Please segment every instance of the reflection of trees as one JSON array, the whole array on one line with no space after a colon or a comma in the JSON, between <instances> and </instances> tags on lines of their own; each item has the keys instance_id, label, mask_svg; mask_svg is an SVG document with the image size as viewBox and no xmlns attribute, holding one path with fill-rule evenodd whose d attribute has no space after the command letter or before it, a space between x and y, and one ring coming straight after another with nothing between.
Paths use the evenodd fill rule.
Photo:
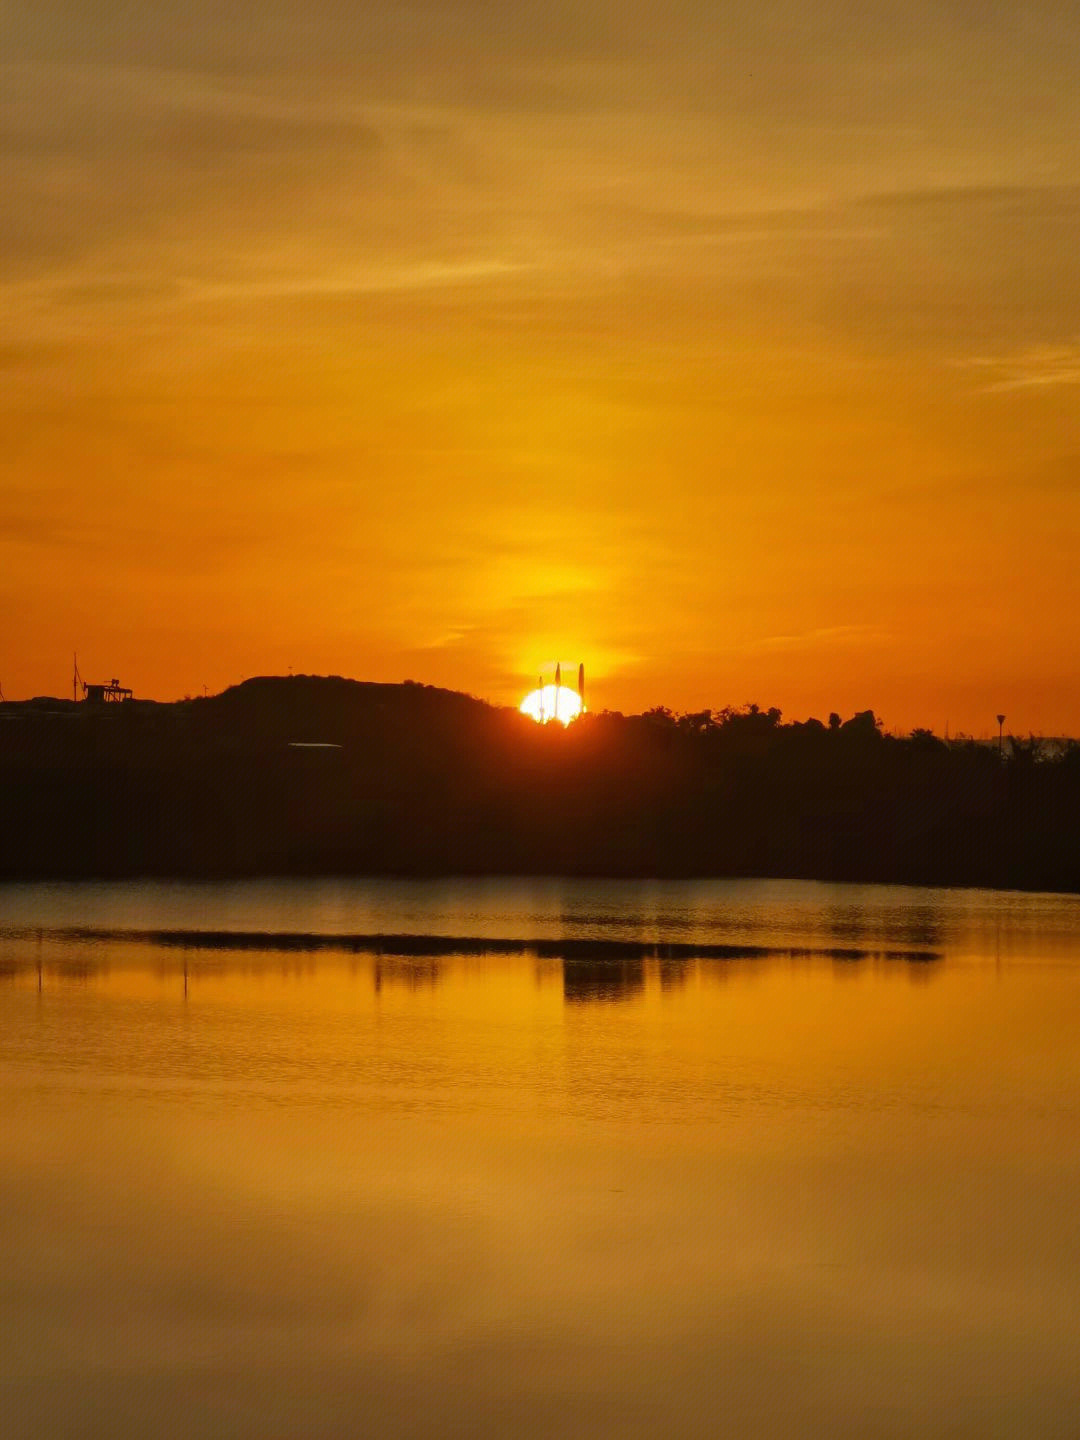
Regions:
<instances>
[{"instance_id":1,"label":"reflection of trees","mask_svg":"<svg viewBox=\"0 0 1080 1440\"><path fill-rule=\"evenodd\" d=\"M935 948L942 943L942 927L940 916L929 906L913 906L908 910L901 907L890 913L890 921L889 930L890 936L914 946Z\"/></svg>"},{"instance_id":2,"label":"reflection of trees","mask_svg":"<svg viewBox=\"0 0 1080 1440\"><path fill-rule=\"evenodd\" d=\"M46 968L58 981L74 984L86 984L95 976L108 973L108 965L106 961L97 962L82 960L65 960L56 962Z\"/></svg>"},{"instance_id":3,"label":"reflection of trees","mask_svg":"<svg viewBox=\"0 0 1080 1440\"><path fill-rule=\"evenodd\" d=\"M677 959L661 959L657 963L659 979L662 990L671 990L683 986L686 982L690 967L690 961Z\"/></svg>"},{"instance_id":4,"label":"reflection of trees","mask_svg":"<svg viewBox=\"0 0 1080 1440\"><path fill-rule=\"evenodd\" d=\"M644 989L644 962L639 960L614 961L563 960L563 989L565 1002L576 1003L627 1001Z\"/></svg>"},{"instance_id":5,"label":"reflection of trees","mask_svg":"<svg viewBox=\"0 0 1080 1440\"><path fill-rule=\"evenodd\" d=\"M412 991L436 987L442 978L442 963L434 957L423 959L380 956L375 961L372 968L373 988L378 993L385 986L398 986Z\"/></svg>"},{"instance_id":6,"label":"reflection of trees","mask_svg":"<svg viewBox=\"0 0 1080 1440\"><path fill-rule=\"evenodd\" d=\"M908 904L881 909L879 905L868 908L856 903L827 907L822 918L822 930L833 937L860 942L887 936L890 941L911 947L934 949L941 943L942 927L938 912L932 906Z\"/></svg>"}]
</instances>

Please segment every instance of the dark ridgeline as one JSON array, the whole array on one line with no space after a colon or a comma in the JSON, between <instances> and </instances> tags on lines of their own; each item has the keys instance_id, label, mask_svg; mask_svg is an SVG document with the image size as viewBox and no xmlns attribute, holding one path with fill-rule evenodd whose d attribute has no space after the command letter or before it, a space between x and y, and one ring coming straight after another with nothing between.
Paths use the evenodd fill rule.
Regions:
<instances>
[{"instance_id":1,"label":"dark ridgeline","mask_svg":"<svg viewBox=\"0 0 1080 1440\"><path fill-rule=\"evenodd\" d=\"M942 741L923 731L903 740L883 735L870 714L783 725L778 710L675 716L661 709L641 716L587 715L564 731L453 692L415 684L387 685L302 676L250 680L218 696L168 705L137 701L108 706L42 701L0 706L0 876L217 875L338 872L423 874L520 873L765 876L1080 890L1080 745L1044 759L1033 745L1013 742L1002 759L996 746Z\"/></svg>"}]
</instances>

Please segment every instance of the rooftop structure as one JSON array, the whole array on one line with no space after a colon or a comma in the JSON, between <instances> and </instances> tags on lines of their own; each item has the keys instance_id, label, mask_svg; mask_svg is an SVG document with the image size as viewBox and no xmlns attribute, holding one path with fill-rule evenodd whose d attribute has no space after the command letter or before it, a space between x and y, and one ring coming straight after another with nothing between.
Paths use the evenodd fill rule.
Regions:
<instances>
[{"instance_id":1,"label":"rooftop structure","mask_svg":"<svg viewBox=\"0 0 1080 1440\"><path fill-rule=\"evenodd\" d=\"M89 684L83 682L83 696L86 703L94 705L117 703L133 699L133 690L121 686L118 679L114 677L108 684Z\"/></svg>"}]
</instances>

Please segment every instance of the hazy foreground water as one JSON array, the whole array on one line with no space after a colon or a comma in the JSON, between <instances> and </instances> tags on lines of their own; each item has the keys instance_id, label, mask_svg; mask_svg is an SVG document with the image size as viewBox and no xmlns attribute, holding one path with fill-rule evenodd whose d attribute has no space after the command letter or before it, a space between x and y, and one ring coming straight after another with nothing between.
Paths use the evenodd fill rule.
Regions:
<instances>
[{"instance_id":1,"label":"hazy foreground water","mask_svg":"<svg viewBox=\"0 0 1080 1440\"><path fill-rule=\"evenodd\" d=\"M284 882L241 884L0 887L0 1433L15 1437L644 1436L1074 1436L1080 1432L1080 899L789 884Z\"/></svg>"}]
</instances>

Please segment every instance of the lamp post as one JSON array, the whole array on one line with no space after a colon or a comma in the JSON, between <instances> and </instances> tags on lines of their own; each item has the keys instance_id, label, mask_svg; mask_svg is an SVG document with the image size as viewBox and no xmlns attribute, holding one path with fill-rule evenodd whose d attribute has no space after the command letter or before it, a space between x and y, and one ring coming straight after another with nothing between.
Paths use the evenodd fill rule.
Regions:
<instances>
[{"instance_id":1,"label":"lamp post","mask_svg":"<svg viewBox=\"0 0 1080 1440\"><path fill-rule=\"evenodd\" d=\"M1006 718L1004 714L998 714L996 718L999 726L999 759L1003 759L1003 725Z\"/></svg>"}]
</instances>

